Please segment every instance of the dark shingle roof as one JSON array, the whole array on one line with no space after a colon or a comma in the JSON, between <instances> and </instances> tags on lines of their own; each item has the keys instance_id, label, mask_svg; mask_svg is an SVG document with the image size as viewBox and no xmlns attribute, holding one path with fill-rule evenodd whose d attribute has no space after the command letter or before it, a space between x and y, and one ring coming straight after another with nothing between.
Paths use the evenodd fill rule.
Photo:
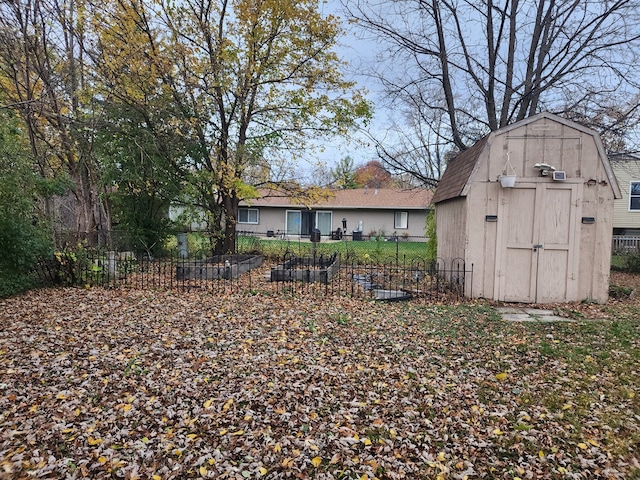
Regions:
<instances>
[{"instance_id":1,"label":"dark shingle roof","mask_svg":"<svg viewBox=\"0 0 640 480\"><path fill-rule=\"evenodd\" d=\"M433 204L460 196L476 164L478 158L487 143L488 135L450 161L441 179L440 180L433 199Z\"/></svg>"}]
</instances>

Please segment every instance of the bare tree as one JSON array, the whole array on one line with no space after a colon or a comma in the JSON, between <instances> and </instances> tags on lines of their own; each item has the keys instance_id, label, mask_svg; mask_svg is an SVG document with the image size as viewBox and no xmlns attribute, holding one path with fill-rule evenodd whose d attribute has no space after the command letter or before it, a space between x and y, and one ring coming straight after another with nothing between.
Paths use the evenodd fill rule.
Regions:
<instances>
[{"instance_id":1,"label":"bare tree","mask_svg":"<svg viewBox=\"0 0 640 480\"><path fill-rule=\"evenodd\" d=\"M632 0L597 1L593 0L400 0L392 2L372 2L364 0L345 0L348 13L359 27L385 45L383 68L379 73L392 100L415 111L436 135L444 134L446 142L461 151L489 132L544 110L567 116L579 110L582 121L593 127L611 132L637 113L637 94L639 90L637 67L640 42L639 2ZM390 149L380 155L387 161L406 161L402 156ZM620 111L615 116L598 115L598 121L591 125L589 121L595 114L615 107ZM433 143L428 140L425 145L433 156ZM636 103L629 104L629 98L636 98ZM441 113L427 116L426 112Z\"/></svg>"},{"instance_id":2,"label":"bare tree","mask_svg":"<svg viewBox=\"0 0 640 480\"><path fill-rule=\"evenodd\" d=\"M458 150L452 147L447 137L447 131L443 131L444 125L441 112L437 110L429 110L424 108L424 104L413 98L404 99L406 107L400 119L392 121L388 137L380 139L371 137L372 142L375 146L377 155L391 172L403 178L408 178L411 185L429 188L435 188L446 166L447 160Z\"/></svg>"}]
</instances>

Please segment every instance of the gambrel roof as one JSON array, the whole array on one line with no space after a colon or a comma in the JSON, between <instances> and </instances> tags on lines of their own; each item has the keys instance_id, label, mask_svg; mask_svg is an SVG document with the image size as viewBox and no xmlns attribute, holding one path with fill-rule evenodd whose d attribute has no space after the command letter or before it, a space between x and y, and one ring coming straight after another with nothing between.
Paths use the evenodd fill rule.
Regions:
<instances>
[{"instance_id":1,"label":"gambrel roof","mask_svg":"<svg viewBox=\"0 0 640 480\"><path fill-rule=\"evenodd\" d=\"M581 125L548 112L543 112L502 128L491 133L463 152L450 161L439 183L433 198L433 204L466 195L466 188L473 179L475 168L481 155L496 136L500 135L542 119L548 119L588 134L594 137L600 157L614 192L615 198L620 198L621 194L614 174L606 155L599 136L596 132Z\"/></svg>"}]
</instances>

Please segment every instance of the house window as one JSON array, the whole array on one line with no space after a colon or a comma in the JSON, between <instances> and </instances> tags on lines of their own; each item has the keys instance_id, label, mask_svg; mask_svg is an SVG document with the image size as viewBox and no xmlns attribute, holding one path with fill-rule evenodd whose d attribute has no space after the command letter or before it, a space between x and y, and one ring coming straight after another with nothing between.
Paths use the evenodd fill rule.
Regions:
<instances>
[{"instance_id":1,"label":"house window","mask_svg":"<svg viewBox=\"0 0 640 480\"><path fill-rule=\"evenodd\" d=\"M629 211L640 211L640 181L634 182L633 180L630 185L630 196Z\"/></svg>"},{"instance_id":2,"label":"house window","mask_svg":"<svg viewBox=\"0 0 640 480\"><path fill-rule=\"evenodd\" d=\"M251 224L258 224L259 220L258 209L252 208L239 208L238 213L238 223Z\"/></svg>"},{"instance_id":3,"label":"house window","mask_svg":"<svg viewBox=\"0 0 640 480\"><path fill-rule=\"evenodd\" d=\"M395 212L394 228L397 229L407 229L408 227L408 212L404 211Z\"/></svg>"}]
</instances>

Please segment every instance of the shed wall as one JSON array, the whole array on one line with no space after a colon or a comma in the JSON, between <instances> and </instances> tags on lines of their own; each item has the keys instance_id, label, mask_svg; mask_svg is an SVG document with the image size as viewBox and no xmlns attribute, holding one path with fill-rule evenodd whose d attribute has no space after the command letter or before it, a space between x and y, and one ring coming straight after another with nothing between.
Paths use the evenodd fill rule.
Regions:
<instances>
[{"instance_id":1,"label":"shed wall","mask_svg":"<svg viewBox=\"0 0 640 480\"><path fill-rule=\"evenodd\" d=\"M466 247L465 259L468 265L473 264L474 277L473 282L473 290L474 296L484 298L494 298L495 278L494 266L496 261L497 231L498 221L493 221L493 216L499 215L498 202L500 190L498 182L479 182L470 189L467 197L468 205L468 212L467 219L469 240Z\"/></svg>"},{"instance_id":2,"label":"shed wall","mask_svg":"<svg viewBox=\"0 0 640 480\"><path fill-rule=\"evenodd\" d=\"M464 197L461 197L440 203L436 207L436 229L438 257L446 262L445 268L450 268L453 260L457 258L461 258L466 260L465 254L467 237L466 227L467 215L467 203Z\"/></svg>"},{"instance_id":3,"label":"shed wall","mask_svg":"<svg viewBox=\"0 0 640 480\"><path fill-rule=\"evenodd\" d=\"M505 169L510 170L507 160L520 181L553 181L547 177L540 177L540 170L535 168L535 163L545 163L553 166L558 170L566 171L567 179L595 179L608 182L608 178L600 160L598 149L592 136L586 133L558 123L546 118L501 133L497 132L488 142L489 154L487 163L479 164L474 181L496 181Z\"/></svg>"},{"instance_id":4,"label":"shed wall","mask_svg":"<svg viewBox=\"0 0 640 480\"><path fill-rule=\"evenodd\" d=\"M575 220L579 239L577 251L573 249L569 262L578 268L577 288L567 289L565 301L576 301L588 298L603 301L607 300L610 263L610 244L612 224L613 193L594 138L589 134L545 118L496 136L490 147L484 180L489 182L497 180L508 158L515 171L518 183L555 183L549 176L540 176L540 170L535 168L535 163L546 163L566 172L566 184L577 184L581 192L573 209L577 214ZM582 224L581 217L595 217L595 224ZM496 251L502 251L507 246L500 244L504 239L496 238ZM485 268L485 279L489 280L491 268ZM486 285L483 290L487 296L492 293ZM573 275L574 268L570 268L568 274ZM487 191L478 185L478 191ZM549 212L538 212L543 216Z\"/></svg>"},{"instance_id":5,"label":"shed wall","mask_svg":"<svg viewBox=\"0 0 640 480\"><path fill-rule=\"evenodd\" d=\"M580 223L581 241L578 263L579 267L579 288L577 300L590 299L603 303L607 301L608 297L611 262L611 252L613 221L613 212L614 196L612 190L606 185L599 183L587 182L583 189L582 218L595 217L595 224Z\"/></svg>"}]
</instances>

